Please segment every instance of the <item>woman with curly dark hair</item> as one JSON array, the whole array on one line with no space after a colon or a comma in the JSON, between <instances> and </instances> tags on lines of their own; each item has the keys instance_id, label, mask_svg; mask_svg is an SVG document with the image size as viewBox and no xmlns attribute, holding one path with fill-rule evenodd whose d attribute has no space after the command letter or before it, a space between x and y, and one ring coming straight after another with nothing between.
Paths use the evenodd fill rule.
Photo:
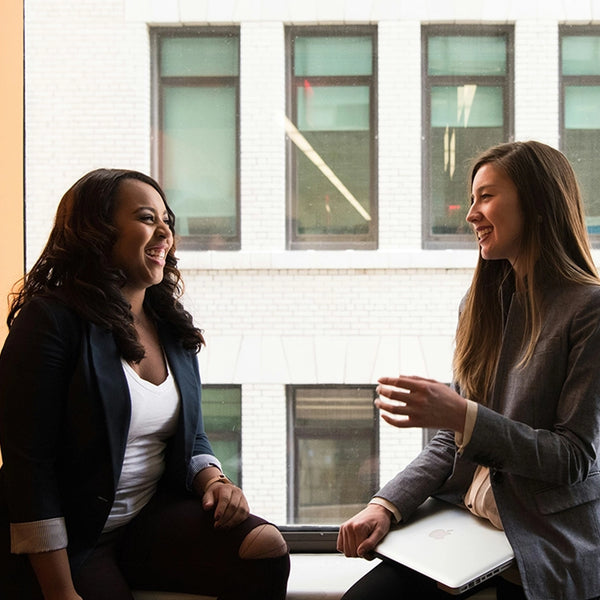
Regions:
<instances>
[{"instance_id":1,"label":"woman with curly dark hair","mask_svg":"<svg viewBox=\"0 0 600 600\"><path fill-rule=\"evenodd\" d=\"M182 283L175 255L174 216L160 187L152 178L132 170L98 169L80 178L62 198L48 243L12 301L7 321L10 329L0 359L0 441L3 463L0 473L0 596L17 600L61 600L132 599L131 589L150 589L205 594L224 599L284 599L290 563L286 545L277 528L250 513L244 493L224 476L204 431L200 401L200 380L196 356L205 340L180 302Z\"/></svg>"}]
</instances>

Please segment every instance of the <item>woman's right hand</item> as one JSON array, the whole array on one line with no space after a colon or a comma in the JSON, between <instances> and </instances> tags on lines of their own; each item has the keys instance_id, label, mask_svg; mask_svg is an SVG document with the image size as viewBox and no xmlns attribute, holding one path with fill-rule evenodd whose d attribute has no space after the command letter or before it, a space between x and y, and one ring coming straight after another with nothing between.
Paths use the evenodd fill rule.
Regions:
<instances>
[{"instance_id":1,"label":"woman's right hand","mask_svg":"<svg viewBox=\"0 0 600 600\"><path fill-rule=\"evenodd\" d=\"M382 506L375 504L369 504L366 508L340 526L337 542L337 549L349 557L361 557L369 560L373 558L373 552L376 546L385 536L391 527L392 513Z\"/></svg>"},{"instance_id":2,"label":"woman's right hand","mask_svg":"<svg viewBox=\"0 0 600 600\"><path fill-rule=\"evenodd\" d=\"M75 590L72 579L66 549L60 550L29 554L29 558L33 569L35 573L45 600L83 600Z\"/></svg>"}]
</instances>

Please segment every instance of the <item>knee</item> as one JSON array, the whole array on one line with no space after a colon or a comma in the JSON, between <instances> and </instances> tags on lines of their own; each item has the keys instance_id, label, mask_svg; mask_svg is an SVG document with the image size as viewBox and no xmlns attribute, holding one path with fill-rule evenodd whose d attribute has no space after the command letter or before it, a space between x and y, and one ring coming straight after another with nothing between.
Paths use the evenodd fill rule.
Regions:
<instances>
[{"instance_id":1,"label":"knee","mask_svg":"<svg viewBox=\"0 0 600 600\"><path fill-rule=\"evenodd\" d=\"M288 551L287 543L277 528L270 524L263 524L250 531L241 543L239 550L239 556L243 559L252 559L275 558L285 555Z\"/></svg>"}]
</instances>

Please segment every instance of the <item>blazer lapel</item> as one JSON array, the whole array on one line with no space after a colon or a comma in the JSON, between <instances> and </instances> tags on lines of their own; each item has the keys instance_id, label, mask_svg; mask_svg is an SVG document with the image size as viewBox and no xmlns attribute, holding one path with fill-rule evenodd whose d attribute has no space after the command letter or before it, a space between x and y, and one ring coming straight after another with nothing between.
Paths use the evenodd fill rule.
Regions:
<instances>
[{"instance_id":1,"label":"blazer lapel","mask_svg":"<svg viewBox=\"0 0 600 600\"><path fill-rule=\"evenodd\" d=\"M200 398L199 394L200 384L198 371L190 362L196 359L179 344L165 328L159 328L159 333L170 368L180 393L181 405L179 425L175 442L183 450L186 462L191 457L196 433L196 426L200 405Z\"/></svg>"},{"instance_id":2,"label":"blazer lapel","mask_svg":"<svg viewBox=\"0 0 600 600\"><path fill-rule=\"evenodd\" d=\"M89 347L92 364L91 368L96 377L98 392L105 414L115 485L120 477L131 416L131 403L128 387L122 367L120 355L111 333L91 323L90 328Z\"/></svg>"}]
</instances>

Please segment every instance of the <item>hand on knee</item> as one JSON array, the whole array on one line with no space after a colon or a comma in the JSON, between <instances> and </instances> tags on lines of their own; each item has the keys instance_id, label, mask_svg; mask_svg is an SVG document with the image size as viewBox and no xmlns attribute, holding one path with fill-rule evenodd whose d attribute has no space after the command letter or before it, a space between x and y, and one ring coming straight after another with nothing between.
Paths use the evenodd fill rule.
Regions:
<instances>
[{"instance_id":1,"label":"hand on knee","mask_svg":"<svg viewBox=\"0 0 600 600\"><path fill-rule=\"evenodd\" d=\"M240 558L245 559L255 559L274 558L282 556L287 553L288 549L287 544L278 529L274 526L270 524L263 524L250 531L244 539L240 546L239 553Z\"/></svg>"}]
</instances>

